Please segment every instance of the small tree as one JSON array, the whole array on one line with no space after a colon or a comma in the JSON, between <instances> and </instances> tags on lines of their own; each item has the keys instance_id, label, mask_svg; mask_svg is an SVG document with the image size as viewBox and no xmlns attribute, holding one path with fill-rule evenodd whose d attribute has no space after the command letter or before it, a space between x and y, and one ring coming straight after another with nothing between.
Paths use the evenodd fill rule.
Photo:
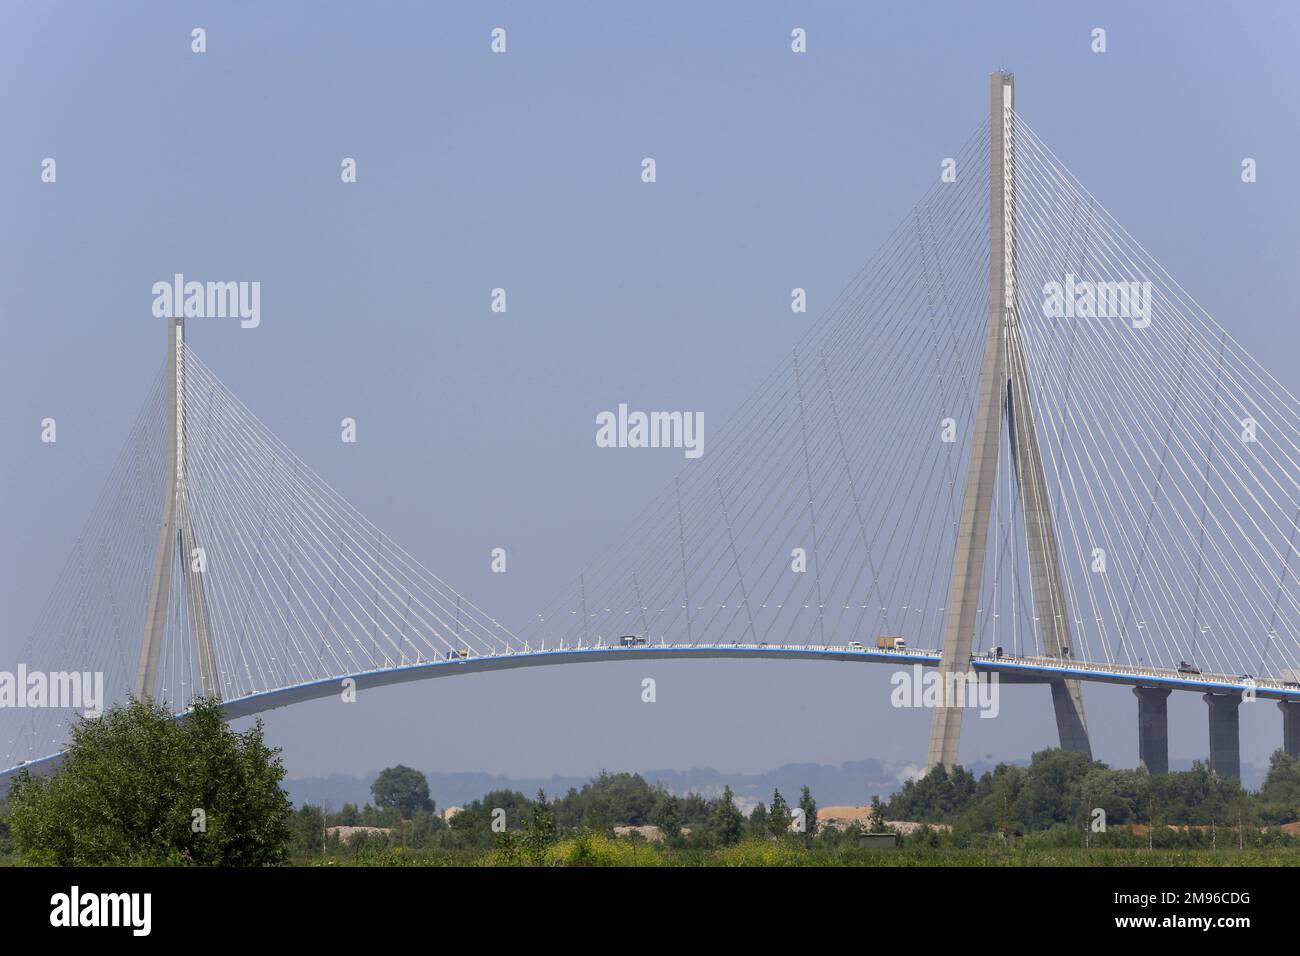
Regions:
<instances>
[{"instance_id":1,"label":"small tree","mask_svg":"<svg viewBox=\"0 0 1300 956\"><path fill-rule=\"evenodd\" d=\"M874 795L872 799L870 815L870 832L876 833L887 832L892 832L886 823L884 807L880 799L879 795Z\"/></svg>"},{"instance_id":2,"label":"small tree","mask_svg":"<svg viewBox=\"0 0 1300 956\"><path fill-rule=\"evenodd\" d=\"M665 792L656 803L651 811L650 822L654 825L659 827L666 841L670 844L676 844L681 838L681 817L680 802L676 796Z\"/></svg>"},{"instance_id":3,"label":"small tree","mask_svg":"<svg viewBox=\"0 0 1300 956\"><path fill-rule=\"evenodd\" d=\"M768 821L769 833L778 838L783 837L789 832L792 820L792 816L788 804L778 789L774 789L774 793L770 809L768 813Z\"/></svg>"},{"instance_id":4,"label":"small tree","mask_svg":"<svg viewBox=\"0 0 1300 956\"><path fill-rule=\"evenodd\" d=\"M528 861L534 865L541 865L545 860L546 849L555 842L556 828L553 818L551 807L547 800L544 790L539 789L530 817L522 838L523 849Z\"/></svg>"},{"instance_id":5,"label":"small tree","mask_svg":"<svg viewBox=\"0 0 1300 956\"><path fill-rule=\"evenodd\" d=\"M724 793L715 804L711 816L711 829L718 842L723 845L732 845L739 842L743 838L745 822L743 815L734 803L734 795L729 785L724 787Z\"/></svg>"},{"instance_id":6,"label":"small tree","mask_svg":"<svg viewBox=\"0 0 1300 956\"><path fill-rule=\"evenodd\" d=\"M805 830L805 841L810 844L818 829L817 806L811 795L809 787L806 785L802 787L799 805L804 812Z\"/></svg>"},{"instance_id":7,"label":"small tree","mask_svg":"<svg viewBox=\"0 0 1300 956\"><path fill-rule=\"evenodd\" d=\"M322 852L325 844L325 816L321 808L310 804L305 804L292 814L289 824L292 835L292 849L300 853L313 854Z\"/></svg>"},{"instance_id":8,"label":"small tree","mask_svg":"<svg viewBox=\"0 0 1300 956\"><path fill-rule=\"evenodd\" d=\"M432 813L435 807L434 802L431 798L428 783L424 774L412 768L400 764L382 771L370 786L376 808L397 809L402 819L411 819L417 811L423 810Z\"/></svg>"}]
</instances>

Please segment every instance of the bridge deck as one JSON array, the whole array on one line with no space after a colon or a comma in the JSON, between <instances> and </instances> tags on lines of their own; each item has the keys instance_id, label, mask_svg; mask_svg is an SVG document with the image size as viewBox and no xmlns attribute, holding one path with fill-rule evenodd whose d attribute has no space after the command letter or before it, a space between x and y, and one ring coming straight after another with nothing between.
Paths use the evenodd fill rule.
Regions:
<instances>
[{"instance_id":1,"label":"bridge deck","mask_svg":"<svg viewBox=\"0 0 1300 956\"><path fill-rule=\"evenodd\" d=\"M422 661L348 674L244 696L224 702L227 716L234 719L341 693L343 680L353 680L358 690L444 677L539 666L639 660L753 659L841 661L934 667L940 662L941 651L929 649L884 650L875 648L851 649L843 645L728 644L724 645L655 644L629 647L601 646L526 650L433 661ZM1162 686L1177 690L1206 693L1244 693L1252 690L1256 698L1300 701L1300 686L1275 679L1212 674L1190 674L1172 670L1125 665L1099 664L1040 657L1002 657L977 653L970 663L976 673L995 673L1023 683L1063 678L1135 686ZM21 768L44 769L57 765L61 753L55 753L0 772L5 777Z\"/></svg>"}]
</instances>

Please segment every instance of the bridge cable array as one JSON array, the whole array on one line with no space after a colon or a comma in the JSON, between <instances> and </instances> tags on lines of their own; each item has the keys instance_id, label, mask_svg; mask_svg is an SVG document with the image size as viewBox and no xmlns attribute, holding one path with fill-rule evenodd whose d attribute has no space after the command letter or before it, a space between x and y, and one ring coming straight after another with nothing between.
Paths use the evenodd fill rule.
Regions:
<instances>
[{"instance_id":1,"label":"bridge cable array","mask_svg":"<svg viewBox=\"0 0 1300 956\"><path fill-rule=\"evenodd\" d=\"M221 697L234 700L312 682L454 658L601 646L631 635L649 644L838 646L898 635L915 648L940 648L988 310L988 124L956 152L957 181L936 183L764 381L611 546L515 633L456 591L373 525L278 440L188 347L184 353L185 482L196 551L172 555L172 594L180 594L188 562L201 582ZM975 646L1017 657L1044 657L1043 616L1069 614L1072 659L1090 663L1295 678L1300 654L1300 406L1098 203L1019 116L1012 117L1016 313L1004 336L1008 374L1027 384L1030 408L1016 409L1009 387L1003 411L1009 422L1033 420L1050 501L1028 503L1016 479L1015 429L1003 426ZM168 462L166 380L159 374L28 642L22 660L30 669L103 672L108 702L126 698L138 665ZM192 602L171 601L155 696L183 709L200 688ZM13 764L56 752L67 739L66 710L8 710L0 738ZM1050 507L1064 593L1041 609L1029 584L1025 506Z\"/></svg>"}]
</instances>

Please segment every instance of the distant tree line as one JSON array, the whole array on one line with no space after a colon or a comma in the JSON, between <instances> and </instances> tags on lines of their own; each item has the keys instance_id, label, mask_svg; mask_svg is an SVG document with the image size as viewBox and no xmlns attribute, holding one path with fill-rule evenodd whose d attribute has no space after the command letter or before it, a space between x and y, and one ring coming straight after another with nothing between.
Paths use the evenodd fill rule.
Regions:
<instances>
[{"instance_id":1,"label":"distant tree line","mask_svg":"<svg viewBox=\"0 0 1300 956\"><path fill-rule=\"evenodd\" d=\"M705 849L736 844L747 837L778 838L811 841L817 833L816 803L806 785L793 809L777 789L769 806L759 803L747 818L736 804L734 793L728 785L714 798L699 794L675 795L660 784L649 784L640 774L601 772L595 779L552 800L541 790L532 798L516 790L494 790L467 804L446 821L437 815L422 774L400 766L383 771L372 786L373 805L346 804L336 813L324 813L318 806L299 807L291 822L296 850L309 853L344 849L337 836L326 838L326 827L359 826L386 828L389 834L353 834L346 848L361 853L380 847L483 849L530 840L535 844L578 832L613 834L614 826L657 827L666 846Z\"/></svg>"},{"instance_id":2,"label":"distant tree line","mask_svg":"<svg viewBox=\"0 0 1300 956\"><path fill-rule=\"evenodd\" d=\"M454 849L501 849L527 863L545 843L578 833L612 834L615 826L659 827L666 848L709 850L751 840L770 840L825 849L856 846L858 833L888 830L890 820L927 824L902 842L939 847L989 846L1009 838L1036 835L1050 846L1082 844L1100 809L1117 845L1122 845L1123 824L1145 824L1164 829L1171 827L1253 829L1252 846L1300 842L1275 832L1265 837L1262 830L1300 819L1300 758L1274 753L1264 785L1256 794L1198 764L1188 771L1154 776L1142 770L1116 770L1076 753L1050 749L1034 755L1028 766L1002 764L978 778L959 766L950 773L941 767L905 784L888 802L874 796L866 822L837 827L818 827L816 802L805 786L794 805L778 790L744 816L729 786L714 798L695 793L679 796L635 773L606 773L552 800L543 791L531 798L515 790L494 790L468 804L446 822L421 808L408 819L391 802L359 808L349 804L327 822L393 827L387 836L354 838L353 852L396 846ZM1193 832L1151 841L1163 845L1211 846L1217 837ZM298 814L320 813L304 807Z\"/></svg>"},{"instance_id":3,"label":"distant tree line","mask_svg":"<svg viewBox=\"0 0 1300 956\"><path fill-rule=\"evenodd\" d=\"M1275 751L1263 786L1256 794L1245 790L1237 779L1218 776L1202 763L1195 763L1190 771L1153 775L1143 770L1113 769L1082 754L1053 749L1034 754L1028 767L1003 764L977 778L959 766L950 773L938 766L922 778L909 782L883 806L887 819L945 823L976 832L1025 832L1046 830L1057 825L1083 826L1093 819L1098 808L1103 811L1107 825L1134 824L1189 826L1225 825L1265 827L1294 822L1300 817L1300 758Z\"/></svg>"}]
</instances>

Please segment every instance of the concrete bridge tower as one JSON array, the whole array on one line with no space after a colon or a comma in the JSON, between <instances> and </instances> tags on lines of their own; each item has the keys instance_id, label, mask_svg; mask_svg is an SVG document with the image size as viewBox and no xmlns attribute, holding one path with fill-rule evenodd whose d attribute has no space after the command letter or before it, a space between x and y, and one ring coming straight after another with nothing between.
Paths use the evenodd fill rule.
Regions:
<instances>
[{"instance_id":1,"label":"concrete bridge tower","mask_svg":"<svg viewBox=\"0 0 1300 956\"><path fill-rule=\"evenodd\" d=\"M998 465L1004 422L1025 525L1032 591L1046 654L1068 659L1073 647L1045 473L1034 424L1026 362L1018 317L1016 279L1016 182L1013 74L1001 71L991 74L988 321L977 396L976 413L947 606L940 673L945 687L953 686L948 675L969 671ZM1078 681L1050 680L1050 685L1061 747L1091 754L1080 688ZM950 770L957 761L964 701L944 700L934 712L926 768L941 764Z\"/></svg>"}]
</instances>

